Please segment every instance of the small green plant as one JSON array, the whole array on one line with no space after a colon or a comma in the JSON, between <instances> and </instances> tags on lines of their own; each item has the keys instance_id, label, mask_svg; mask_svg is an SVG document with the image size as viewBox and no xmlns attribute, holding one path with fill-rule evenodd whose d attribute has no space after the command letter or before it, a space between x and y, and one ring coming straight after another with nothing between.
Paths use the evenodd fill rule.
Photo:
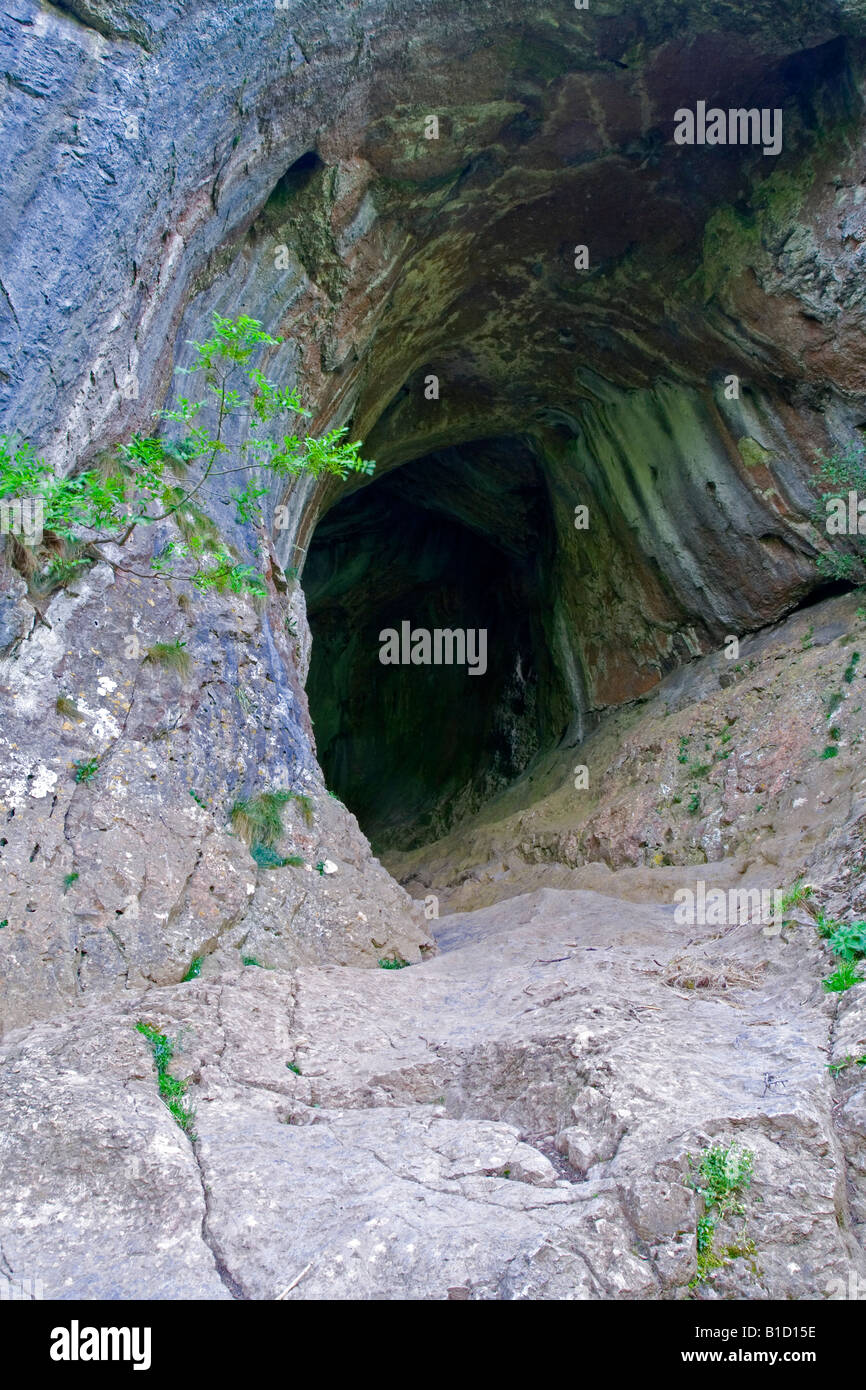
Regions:
<instances>
[{"instance_id":1,"label":"small green plant","mask_svg":"<svg viewBox=\"0 0 866 1390\"><path fill-rule=\"evenodd\" d=\"M710 764L692 764L690 770L692 778L697 780L706 777L712 769Z\"/></svg>"},{"instance_id":2,"label":"small green plant","mask_svg":"<svg viewBox=\"0 0 866 1390\"><path fill-rule=\"evenodd\" d=\"M687 805L687 810L690 815L697 815L700 809L700 796L698 792L693 792Z\"/></svg>"},{"instance_id":3,"label":"small green plant","mask_svg":"<svg viewBox=\"0 0 866 1390\"><path fill-rule=\"evenodd\" d=\"M74 770L74 779L76 783L82 783L88 786L94 779L99 769L99 761L95 756L89 759L74 760L72 765Z\"/></svg>"},{"instance_id":4,"label":"small green plant","mask_svg":"<svg viewBox=\"0 0 866 1390\"><path fill-rule=\"evenodd\" d=\"M834 692L828 698L826 702L827 708L826 716L828 721L831 720L836 712L844 702L844 695L840 692Z\"/></svg>"},{"instance_id":5,"label":"small green plant","mask_svg":"<svg viewBox=\"0 0 866 1390\"><path fill-rule=\"evenodd\" d=\"M190 789L190 795L201 809L208 809L207 802L194 789Z\"/></svg>"},{"instance_id":6,"label":"small green plant","mask_svg":"<svg viewBox=\"0 0 866 1390\"><path fill-rule=\"evenodd\" d=\"M820 937L826 939L832 936L841 924L834 919L828 917L823 911L820 910L816 913L815 920L816 931Z\"/></svg>"},{"instance_id":7,"label":"small green plant","mask_svg":"<svg viewBox=\"0 0 866 1390\"><path fill-rule=\"evenodd\" d=\"M31 580L30 587L33 592L47 596L62 588L66 588L94 562L93 556L75 554L74 550L70 555L54 556Z\"/></svg>"},{"instance_id":8,"label":"small green plant","mask_svg":"<svg viewBox=\"0 0 866 1390\"><path fill-rule=\"evenodd\" d=\"M55 704L55 709L58 714L72 719L79 723L83 720L83 716L74 700L63 695L57 697Z\"/></svg>"},{"instance_id":9,"label":"small green plant","mask_svg":"<svg viewBox=\"0 0 866 1390\"><path fill-rule=\"evenodd\" d=\"M306 794L279 789L236 801L230 810L229 817L233 828L249 847L252 856L258 865L263 868L302 867L305 860L299 855L279 856L275 847L284 833L283 816L286 805L293 800L300 805L305 822L310 824L313 814L313 801Z\"/></svg>"},{"instance_id":10,"label":"small green plant","mask_svg":"<svg viewBox=\"0 0 866 1390\"><path fill-rule=\"evenodd\" d=\"M74 883L79 879L79 872L70 872L64 876L63 884L64 895Z\"/></svg>"},{"instance_id":11,"label":"small green plant","mask_svg":"<svg viewBox=\"0 0 866 1390\"><path fill-rule=\"evenodd\" d=\"M804 651L811 649L813 644L814 628L811 624L801 638L801 646Z\"/></svg>"},{"instance_id":12,"label":"small green plant","mask_svg":"<svg viewBox=\"0 0 866 1390\"><path fill-rule=\"evenodd\" d=\"M754 1156L750 1150L737 1149L732 1145L727 1148L716 1146L707 1149L701 1156L696 1175L692 1179L692 1186L703 1202L704 1210L697 1223L697 1279L693 1282L703 1282L713 1268L719 1268L724 1262L714 1249L716 1228L723 1218L730 1214L744 1215L744 1207L739 1198L750 1187L753 1175ZM738 1255L746 1251L743 1243L737 1248L732 1247L725 1253ZM747 1253L753 1253L755 1247L751 1246ZM690 1156L689 1161L694 1171L694 1163Z\"/></svg>"},{"instance_id":13,"label":"small green plant","mask_svg":"<svg viewBox=\"0 0 866 1390\"><path fill-rule=\"evenodd\" d=\"M141 1021L136 1024L137 1031L143 1035L149 1043L157 1073L160 1096L178 1124L191 1140L196 1139L192 1128L194 1116L186 1096L188 1082L174 1077L169 1073L168 1068L173 1058L176 1042L160 1032L151 1024Z\"/></svg>"},{"instance_id":14,"label":"small green plant","mask_svg":"<svg viewBox=\"0 0 866 1390\"><path fill-rule=\"evenodd\" d=\"M839 749L835 744L831 744L824 747L820 755L821 760L828 760L837 757L839 753Z\"/></svg>"},{"instance_id":15,"label":"small green plant","mask_svg":"<svg viewBox=\"0 0 866 1390\"><path fill-rule=\"evenodd\" d=\"M259 794L251 798L236 801L230 810L229 818L234 830L249 846L256 842L268 849L273 849L283 833L283 810L293 794L286 790L279 789Z\"/></svg>"},{"instance_id":16,"label":"small green plant","mask_svg":"<svg viewBox=\"0 0 866 1390\"><path fill-rule=\"evenodd\" d=\"M678 763L686 765L689 761L688 745L690 741L690 736L681 736L679 745L679 749L677 757Z\"/></svg>"},{"instance_id":17,"label":"small green plant","mask_svg":"<svg viewBox=\"0 0 866 1390\"><path fill-rule=\"evenodd\" d=\"M2 919L0 922L0 929L6 928L8 925L8 919Z\"/></svg>"},{"instance_id":18,"label":"small green plant","mask_svg":"<svg viewBox=\"0 0 866 1390\"><path fill-rule=\"evenodd\" d=\"M866 1067L866 1054L856 1058L851 1054L849 1054L841 1061L827 1064L827 1068L833 1076L838 1076L851 1065L855 1065L859 1067Z\"/></svg>"},{"instance_id":19,"label":"small green plant","mask_svg":"<svg viewBox=\"0 0 866 1390\"><path fill-rule=\"evenodd\" d=\"M266 869L276 869L290 866L295 867L303 867L305 860L300 856L296 855L284 856L259 841L253 841L250 850L251 856L259 867Z\"/></svg>"},{"instance_id":20,"label":"small green plant","mask_svg":"<svg viewBox=\"0 0 866 1390\"><path fill-rule=\"evenodd\" d=\"M286 1067L295 1074L299 1076L302 1074L300 1069L295 1063L291 1062L286 1062Z\"/></svg>"},{"instance_id":21,"label":"small green plant","mask_svg":"<svg viewBox=\"0 0 866 1390\"><path fill-rule=\"evenodd\" d=\"M857 667L861 659L860 653L856 651L851 654L850 662L843 675L843 679L847 684L851 684L855 678Z\"/></svg>"},{"instance_id":22,"label":"small green plant","mask_svg":"<svg viewBox=\"0 0 866 1390\"><path fill-rule=\"evenodd\" d=\"M144 659L149 662L174 671L186 680L192 669L192 658L186 650L186 643L178 639L173 643L157 642L148 649Z\"/></svg>"},{"instance_id":23,"label":"small green plant","mask_svg":"<svg viewBox=\"0 0 866 1390\"><path fill-rule=\"evenodd\" d=\"M381 968L387 970L395 970L404 968L408 966L409 962L398 956L391 958L379 958L378 963Z\"/></svg>"},{"instance_id":24,"label":"small green plant","mask_svg":"<svg viewBox=\"0 0 866 1390\"><path fill-rule=\"evenodd\" d=\"M822 981L825 992L836 993L841 993L863 982L863 977L859 972L857 964L853 961L845 961L836 971Z\"/></svg>"},{"instance_id":25,"label":"small green plant","mask_svg":"<svg viewBox=\"0 0 866 1390\"><path fill-rule=\"evenodd\" d=\"M267 869L273 869L285 867L287 859L268 846L255 839L250 846L250 852L251 856L259 867Z\"/></svg>"},{"instance_id":26,"label":"small green plant","mask_svg":"<svg viewBox=\"0 0 866 1390\"><path fill-rule=\"evenodd\" d=\"M866 922L862 921L838 926L828 940L830 948L836 956L845 961L853 961L866 956Z\"/></svg>"},{"instance_id":27,"label":"small green plant","mask_svg":"<svg viewBox=\"0 0 866 1390\"><path fill-rule=\"evenodd\" d=\"M242 964L246 967L255 967L268 970L273 970L275 967L263 964L259 959L254 956L242 956Z\"/></svg>"},{"instance_id":28,"label":"small green plant","mask_svg":"<svg viewBox=\"0 0 866 1390\"><path fill-rule=\"evenodd\" d=\"M188 982L196 979L200 975L203 961L203 957L197 956L193 958L187 971L182 978L182 982Z\"/></svg>"},{"instance_id":29,"label":"small green plant","mask_svg":"<svg viewBox=\"0 0 866 1390\"><path fill-rule=\"evenodd\" d=\"M780 900L780 908L784 911L794 907L805 906L807 902L813 895L814 890L811 886L806 884L799 877L790 889L783 894Z\"/></svg>"}]
</instances>

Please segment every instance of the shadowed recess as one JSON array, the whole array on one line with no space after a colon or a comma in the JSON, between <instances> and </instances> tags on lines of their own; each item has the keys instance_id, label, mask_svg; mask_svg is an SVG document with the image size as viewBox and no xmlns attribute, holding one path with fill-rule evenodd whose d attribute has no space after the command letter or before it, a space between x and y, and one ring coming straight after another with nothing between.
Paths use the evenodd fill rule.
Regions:
<instances>
[{"instance_id":1,"label":"shadowed recess","mask_svg":"<svg viewBox=\"0 0 866 1390\"><path fill-rule=\"evenodd\" d=\"M310 550L304 580L314 641L308 691L319 756L330 786L357 815L376 848L408 847L433 838L520 773L539 750L559 738L568 723L568 701L552 652L550 579L553 530L544 477L526 442L510 437L448 449L415 462L341 501L320 524ZM404 621L415 631L455 630L487 633L479 646L468 642L465 664L436 664L431 641L431 664L382 664L380 634L389 629L401 632Z\"/></svg>"}]
</instances>

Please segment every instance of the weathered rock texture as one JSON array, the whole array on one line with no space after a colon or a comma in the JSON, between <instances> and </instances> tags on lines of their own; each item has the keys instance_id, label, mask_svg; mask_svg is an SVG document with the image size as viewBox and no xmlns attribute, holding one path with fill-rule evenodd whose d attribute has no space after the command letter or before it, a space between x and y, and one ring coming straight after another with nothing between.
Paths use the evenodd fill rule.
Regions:
<instances>
[{"instance_id":1,"label":"weathered rock texture","mask_svg":"<svg viewBox=\"0 0 866 1390\"><path fill-rule=\"evenodd\" d=\"M467 1299L736 1297L794 1299L837 1297L864 1266L863 1087L845 1073L834 1083L826 1066L866 1040L866 985L848 994L837 1008L820 991L821 952L802 930L767 939L754 925L725 930L675 927L671 908L643 908L589 892L545 890L439 924L442 954L430 963L395 973L307 967L287 975L248 970L149 993L120 1007L92 1006L74 1022L39 1025L3 1044L4 1194L1 1217L3 1270L9 1280L41 1280L47 1297ZM709 1145L733 1143L754 1153L755 1178L742 1210L716 1233L725 1261L708 1282L696 1284L694 1164ZM183 1040L174 1073L191 1077L197 1139L189 1142L158 1098L147 1044L133 1028L139 1018Z\"/></svg>"},{"instance_id":2,"label":"weathered rock texture","mask_svg":"<svg viewBox=\"0 0 866 1390\"><path fill-rule=\"evenodd\" d=\"M377 671L376 584L335 616L366 634L342 657L341 687L323 708L325 765L385 845L428 839L511 777L564 731L579 738L597 710L641 694L688 657L779 616L815 583L814 551L824 543L809 521L813 450L855 437L862 415L862 14L853 4L649 5L630 15L599 1L588 14L562 4L357 4L156 8L71 4L61 9L18 0L5 18L4 199L13 212L2 235L2 415L67 470L149 423L214 310L252 313L286 340L265 365L303 388L318 427L350 420L384 473L406 462L454 481L424 504L512 565L491 622L497 641L495 692L450 735L441 718L429 741L429 765L400 780L401 745L341 777L338 702ZM289 648L273 636L286 601L280 571L302 565L317 520L342 489L302 482L267 499L267 520L287 500L291 524L273 536L271 617L213 615L193 597L189 620L178 623L175 594L154 583L127 597L100 571L54 602L39 624L9 577L0 598L7 761L0 802L16 818L13 899L0 917L17 931L63 860L96 923L82 980L123 978L127 966L104 917L141 898L143 876L121 868L113 902L89 864L67 864L46 817L121 860L176 836L171 867L146 911L149 946L130 958L152 978L238 922L237 894L216 894L204 937L183 927L186 885L206 840L215 855L232 797L262 775L299 788L315 759ZM264 676L255 717L259 747L239 746L250 720L217 715L218 695L171 692L197 776L171 753L156 776L139 738L114 748L134 683L144 743L163 734L162 711L145 712L152 672L134 680L122 647L137 622L162 634L196 630L212 661L216 640L227 644L229 673L248 645ZM683 149L672 142L674 111L699 100L783 108L786 150L776 161L751 148ZM15 949L35 964L34 1002L69 993L81 937L67 927L56 950L42 925ZM536 483L534 528L473 484L471 442ZM95 798L80 790L70 821L69 755L83 750L118 761ZM54 725L53 700L66 679L92 716L37 743L31 733ZM132 846L123 820L133 803L146 805L158 840ZM241 550L257 539L228 522L217 488L206 503ZM213 782L212 818L200 820L188 793ZM377 869L356 911L375 915ZM420 945L403 902L392 925ZM400 736L418 745L419 700ZM732 372L741 379L740 399L727 400L722 384ZM590 531L573 528L578 505L590 506ZM384 586L401 571L399 554L382 566ZM577 244L589 247L589 271L574 269ZM362 710L374 738L383 716ZM179 924L172 949L159 923ZM52 916L70 915L52 891Z\"/></svg>"},{"instance_id":3,"label":"weathered rock texture","mask_svg":"<svg viewBox=\"0 0 866 1390\"><path fill-rule=\"evenodd\" d=\"M736 658L717 650L670 676L652 693L610 716L579 746L555 749L454 832L413 852L386 855L387 866L416 897L436 893L443 910L466 911L542 885L608 888L616 874L617 891L639 899L664 897L702 871L838 878L839 907L866 910L861 880L865 807L862 759L866 720L860 662L866 654L866 625L856 594L820 602L744 642Z\"/></svg>"},{"instance_id":4,"label":"weathered rock texture","mask_svg":"<svg viewBox=\"0 0 866 1390\"><path fill-rule=\"evenodd\" d=\"M863 729L852 704L839 755L821 768L809 742L826 728L814 652L777 702L754 674L774 664L773 636L757 638L730 690L712 651L781 619L815 588L814 451L855 441L866 417L863 359L864 9L858 0L613 4L375 0L214 5L14 0L4 15L0 324L2 421L70 471L149 425L214 312L252 314L285 340L264 366L307 397L316 431L348 421L386 478L379 492L301 481L266 498L267 536L228 523L218 487L202 500L241 554L262 546L269 596L260 609L99 565L37 608L14 569L0 570L0 1030L34 1024L5 1047L7 1211L0 1240L7 1277L40 1277L57 1296L276 1296L303 1272L291 1295L677 1297L689 1284L696 1207L685 1182L688 1150L740 1137L754 1149L762 1203L749 1210L754 1249L717 1274L716 1293L801 1298L817 1295L862 1260L862 1086L825 1072L836 1037L863 1048L861 987L836 1006L821 997L811 940L680 938L652 901L700 863L766 878L799 869L794 832L835 911L858 905L862 814L850 758ZM426 721L420 685L392 687L394 743L368 694L388 592L415 621L470 607L499 565L502 584L483 614L497 637L489 684L462 718L456 694L438 694ZM448 952L433 962L429 923L374 858L352 815L325 790L302 686L311 657L304 598L291 576L310 552L311 605L327 663L312 670L326 770L383 845L417 846L524 772L518 791L453 841L393 862L407 882L482 915L442 931ZM675 146L673 113L698 101L784 110L785 153ZM192 1148L157 1098L138 1018L182 1032L200 1116ZM279 848L304 866L260 869L230 827L233 802L273 787L295 792ZM728 990L678 994L672 956L695 946L732 964ZM594 731L602 711L637 700L703 653L664 729L663 700ZM555 744L610 779L577 808ZM708 744L708 790L680 789L680 738ZM184 679L146 658L154 641L185 641L193 666ZM416 582L429 526L446 538L424 595ZM813 646L832 655L834 690L854 616ZM644 906L584 896L621 865L615 892ZM357 969L387 957L416 967L395 975ZM721 739L732 726L749 738L724 761ZM344 710L357 691L361 745ZM75 782L72 765L96 760L93 779ZM146 574L144 547L123 552Z\"/></svg>"},{"instance_id":5,"label":"weathered rock texture","mask_svg":"<svg viewBox=\"0 0 866 1390\"><path fill-rule=\"evenodd\" d=\"M543 871L530 860L456 884L453 897L466 907L470 889L493 904L435 923L438 957L396 972L298 961L284 935L259 936L277 969L243 967L221 942L197 981L147 987L129 978L123 998L86 1004L73 1016L15 1031L0 1046L0 1132L3 1136L0 1255L5 1280L58 1298L667 1299L846 1297L866 1270L865 1078L866 984L829 996L820 982L834 967L807 911L793 907L787 926L677 924L674 887L788 888L811 854L812 907L843 914L864 905L863 806L851 789L859 779L862 674L836 717L843 729L836 782L815 783L808 815L773 797L780 823L747 853L656 867L574 869L553 841ZM764 660L802 666L798 677L755 695L750 718L793 730L810 698L810 669L817 658L836 675L838 647L854 620L849 599L814 612L808 648L795 620L765 643ZM725 1220L715 1235L719 1266L697 1280L695 1168L707 1147L732 1144L753 1154L755 1176L740 1213ZM163 1104L141 1021L176 1040L172 1074L188 1081L195 1138L187 1138ZM707 661L695 669L688 712L693 727L716 720L719 690ZM626 755L605 781L605 791L627 809L635 771ZM628 736L631 749L656 719L669 687L650 702ZM746 769L763 751L738 745L732 753ZM664 758L655 758L656 795L664 795ZM784 798L806 772L794 765Z\"/></svg>"}]
</instances>

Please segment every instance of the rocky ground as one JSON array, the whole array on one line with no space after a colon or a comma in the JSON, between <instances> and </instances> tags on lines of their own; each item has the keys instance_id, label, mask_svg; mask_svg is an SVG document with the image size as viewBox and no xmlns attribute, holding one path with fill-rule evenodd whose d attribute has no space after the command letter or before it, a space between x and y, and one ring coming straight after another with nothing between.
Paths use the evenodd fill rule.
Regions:
<instances>
[{"instance_id":1,"label":"rocky ground","mask_svg":"<svg viewBox=\"0 0 866 1390\"><path fill-rule=\"evenodd\" d=\"M667 862L541 866L531 858L499 881L498 901L442 916L434 925L438 954L404 970L272 961L242 967L237 951L214 951L200 979L134 988L8 1034L0 1046L2 1066L2 1271L9 1281L41 1280L47 1298L675 1299L840 1297L852 1273L866 1274L866 1071L866 984L834 995L821 988L834 960L813 926L818 906L849 917L858 903L859 676L850 682L839 757L804 761L821 711L814 692L850 665L853 601L842 598L764 637L736 697L737 781L723 767L709 779L718 797L749 797L739 784L759 768L771 831L729 816L730 855L700 858L701 818L668 841ZM811 860L814 895L790 910L786 926L679 924L672 891L702 875L710 885L788 886ZM697 1269L696 1232L704 1208L694 1189L702 1154L729 1145L753 1156L754 1179L714 1234L712 1267ZM714 722L733 687L707 684L707 667L695 664L689 706L661 715L671 687L640 708L620 768L656 719L669 717L672 746L680 748L680 719L694 732ZM633 844L632 824L643 814L649 851L658 836L639 787L652 781L645 759L628 792L606 779L604 796L620 806L623 844ZM168 1074L185 1083L186 1132L160 1097L152 1047L138 1023L173 1041ZM758 734L767 707L787 743L769 772ZM747 684L772 659L781 677L761 704ZM791 809L805 792L813 816L809 825ZM495 895L487 874L472 880L478 896ZM657 800L668 777L663 756L655 771Z\"/></svg>"},{"instance_id":2,"label":"rocky ground","mask_svg":"<svg viewBox=\"0 0 866 1390\"><path fill-rule=\"evenodd\" d=\"M823 951L803 926L768 939L753 925L722 930L676 927L671 908L645 908L588 891L541 890L495 907L442 920L437 959L399 972L310 967L290 974L251 967L149 993L11 1036L4 1043L2 1268L10 1279L40 1279L49 1298L96 1298L795 1298L831 1297L853 1268L864 1273L866 1087L856 1065L833 1077L827 1063L866 1050L866 986L840 996L822 996ZM716 1235L726 1263L696 1284L694 1167L708 1147L732 1143L754 1153L754 1180L742 1208ZM179 1041L174 1073L190 1079L195 1139L187 1137L159 1098L149 1046L134 1025L141 1020Z\"/></svg>"}]
</instances>

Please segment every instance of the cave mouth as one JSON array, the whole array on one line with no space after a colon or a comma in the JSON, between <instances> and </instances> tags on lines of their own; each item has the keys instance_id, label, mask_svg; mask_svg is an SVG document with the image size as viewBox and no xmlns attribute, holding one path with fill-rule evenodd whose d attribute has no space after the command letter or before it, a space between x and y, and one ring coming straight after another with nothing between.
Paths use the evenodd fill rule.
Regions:
<instances>
[{"instance_id":1,"label":"cave mouth","mask_svg":"<svg viewBox=\"0 0 866 1390\"><path fill-rule=\"evenodd\" d=\"M555 745L569 726L572 710L555 652L552 581L555 531L544 472L528 440L511 436L447 448L401 466L339 501L319 522L308 551L303 582L313 640L307 689L319 759L330 788L354 812L375 850L412 849L434 840L519 775L540 752Z\"/></svg>"}]
</instances>

